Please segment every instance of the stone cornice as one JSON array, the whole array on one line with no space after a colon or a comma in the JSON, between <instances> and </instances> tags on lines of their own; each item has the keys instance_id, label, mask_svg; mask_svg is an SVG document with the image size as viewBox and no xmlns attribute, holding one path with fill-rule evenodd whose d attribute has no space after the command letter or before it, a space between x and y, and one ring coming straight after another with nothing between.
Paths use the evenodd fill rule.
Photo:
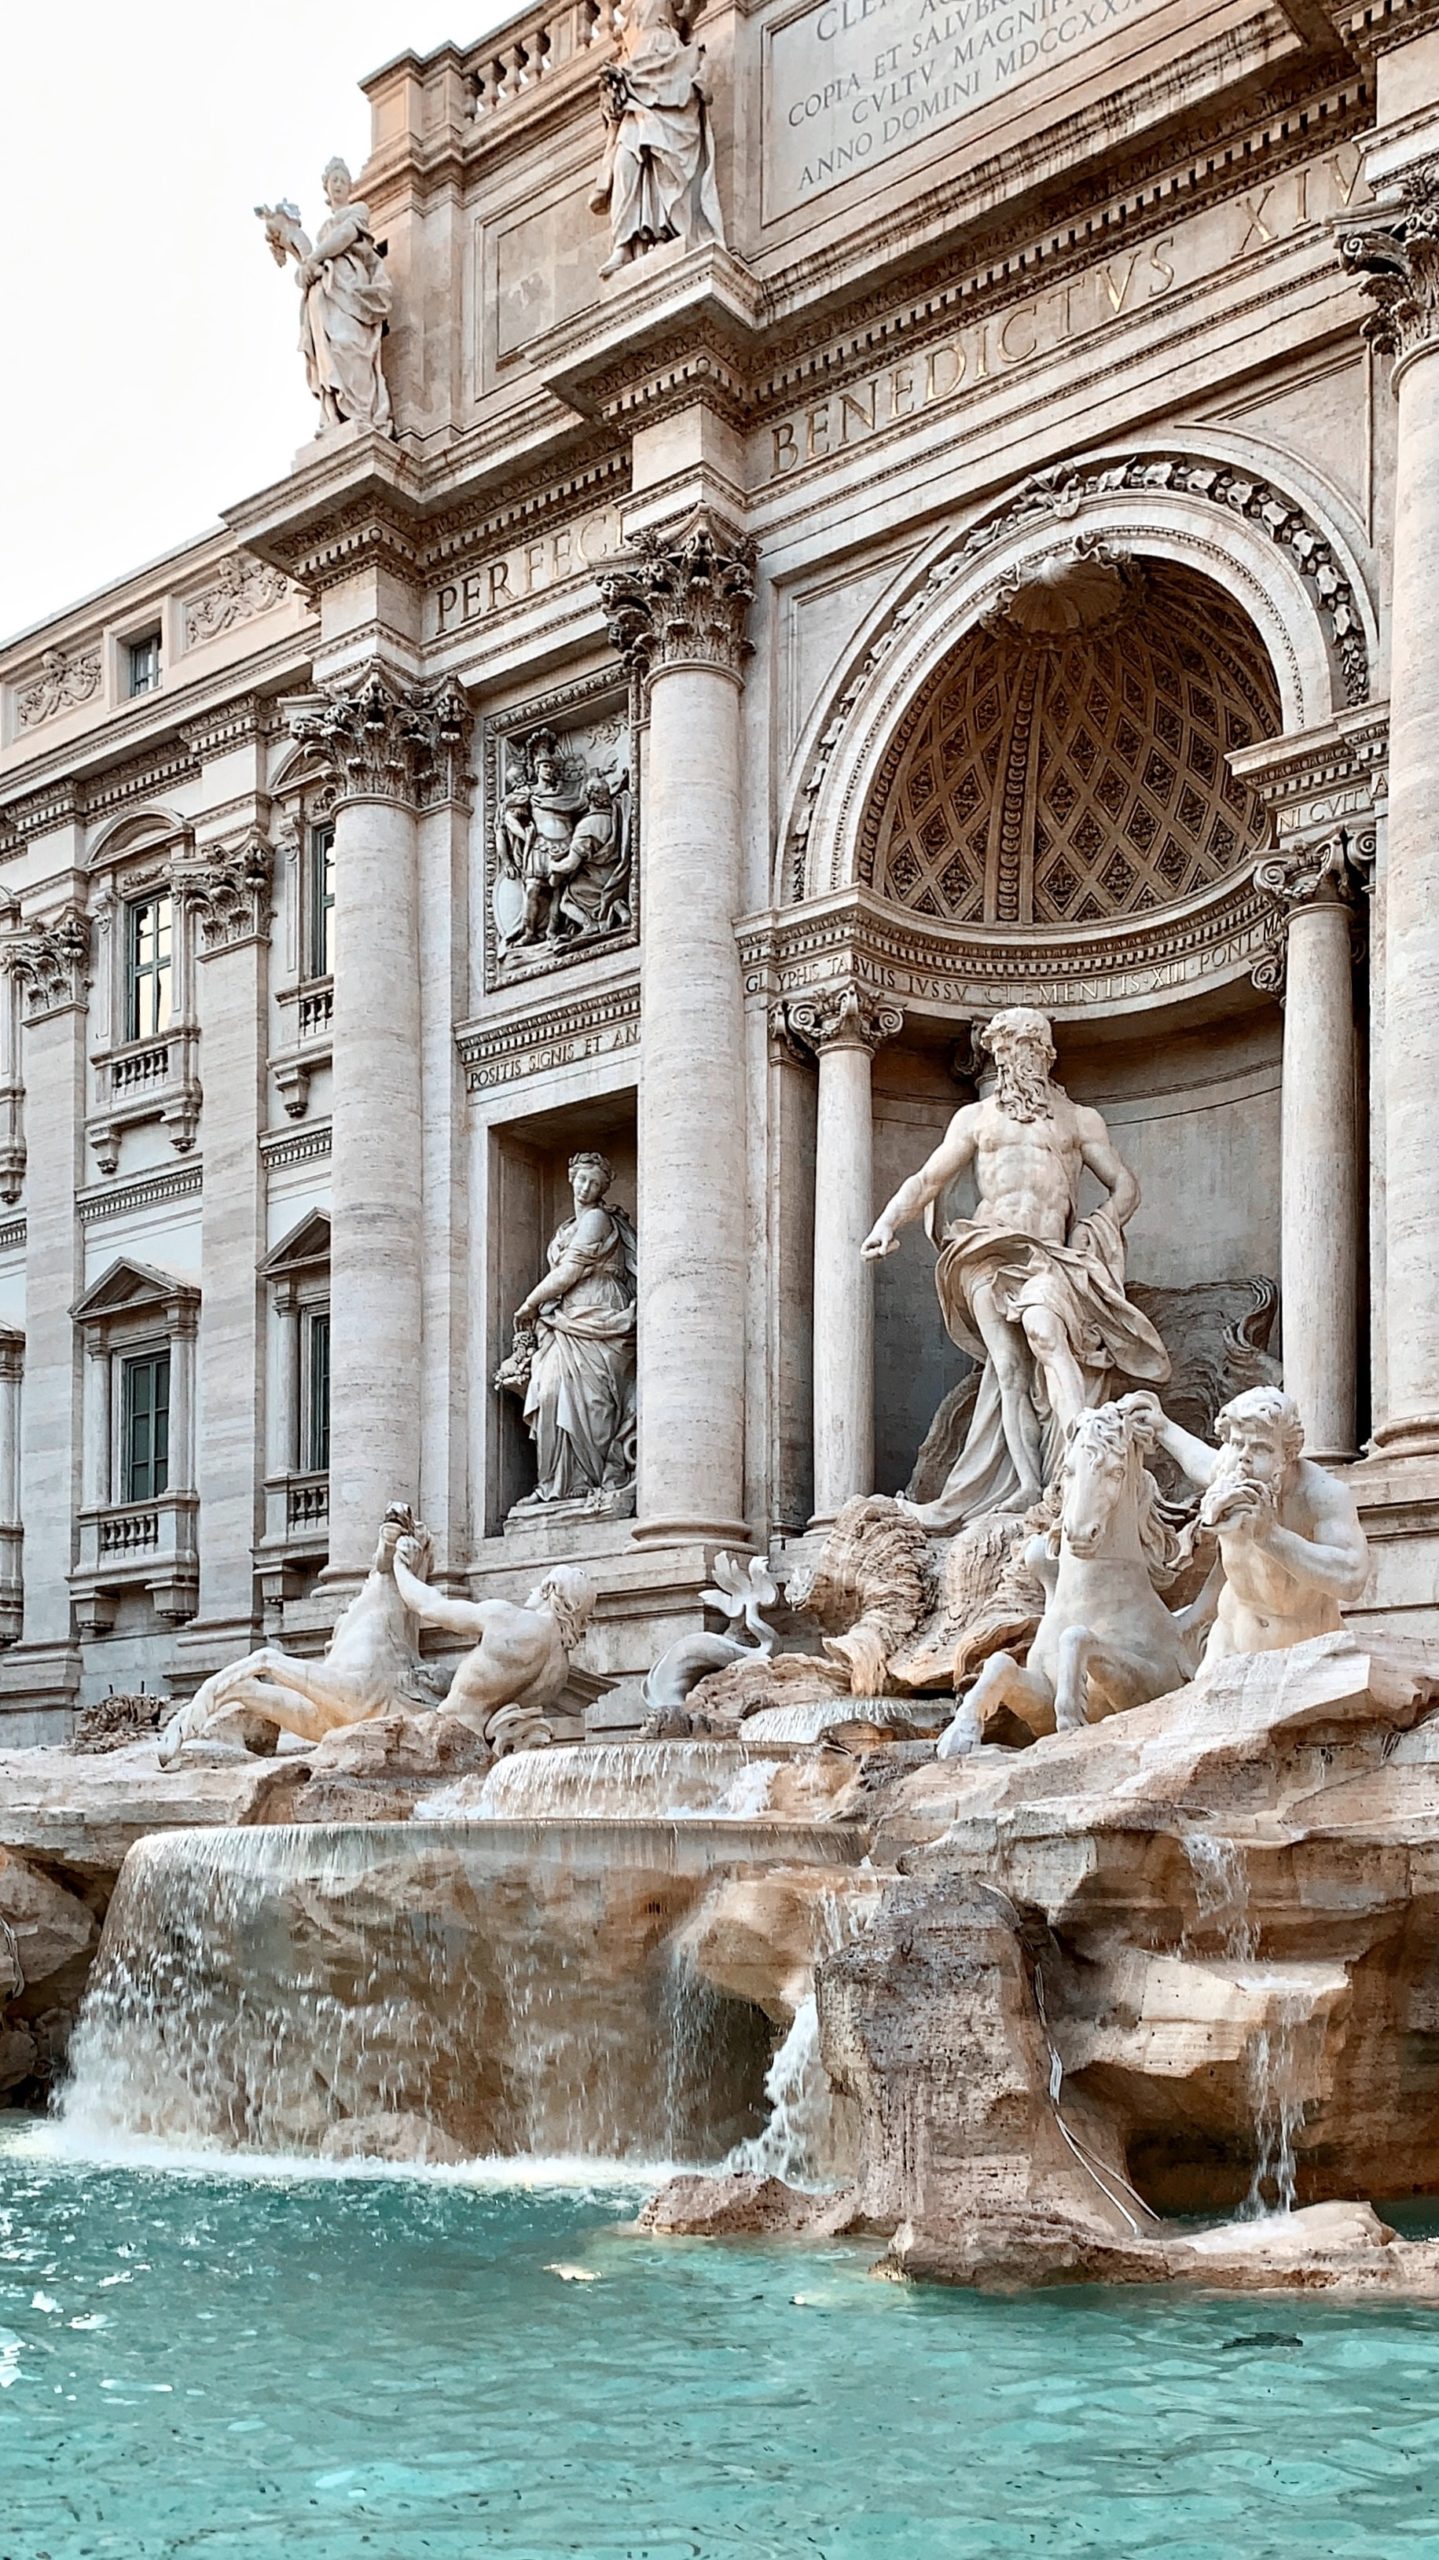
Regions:
<instances>
[{"instance_id":1,"label":"stone cornice","mask_svg":"<svg viewBox=\"0 0 1439 2560\"><path fill-rule=\"evenodd\" d=\"M125 1183L96 1186L78 1194L77 1213L82 1226L201 1195L203 1187L203 1166L197 1158L183 1165L142 1176Z\"/></svg>"},{"instance_id":2,"label":"stone cornice","mask_svg":"<svg viewBox=\"0 0 1439 2560\"><path fill-rule=\"evenodd\" d=\"M1329 835L1340 824L1371 827L1387 796L1388 713L1384 704L1369 704L1305 735L1287 735L1233 753L1229 759L1235 773L1253 785L1269 812L1278 847Z\"/></svg>"},{"instance_id":3,"label":"stone cornice","mask_svg":"<svg viewBox=\"0 0 1439 2560\"><path fill-rule=\"evenodd\" d=\"M1122 926L1062 930L953 928L888 907L857 887L740 921L737 936L747 997L771 1007L857 981L875 998L940 1018L968 1018L977 1011L1024 1001L1062 1015L1113 1014L1163 1003L1245 977L1266 948L1267 903L1248 872L1164 915L1127 920Z\"/></svg>"},{"instance_id":4,"label":"stone cornice","mask_svg":"<svg viewBox=\"0 0 1439 2560\"><path fill-rule=\"evenodd\" d=\"M621 980L612 980L598 990L532 1006L525 1013L500 1023L487 1018L458 1028L455 1037L469 1092L481 1092L635 1047L639 1040L640 996L637 969Z\"/></svg>"},{"instance_id":5,"label":"stone cornice","mask_svg":"<svg viewBox=\"0 0 1439 2560\"><path fill-rule=\"evenodd\" d=\"M1439 28L1439 0L1325 0L1327 13L1339 39L1361 58L1373 58Z\"/></svg>"},{"instance_id":6,"label":"stone cornice","mask_svg":"<svg viewBox=\"0 0 1439 2560\"><path fill-rule=\"evenodd\" d=\"M259 1151L268 1171L273 1172L297 1164L329 1159L332 1151L332 1123L327 1119L314 1121L299 1131L282 1130L264 1135L259 1139Z\"/></svg>"},{"instance_id":7,"label":"stone cornice","mask_svg":"<svg viewBox=\"0 0 1439 2560\"><path fill-rule=\"evenodd\" d=\"M731 251L714 244L678 255L661 250L627 268L598 305L548 331L531 349L531 360L549 388L583 414L619 423L643 414L647 419L696 400L740 421L747 414L750 382L759 354L766 299L758 279Z\"/></svg>"}]
</instances>

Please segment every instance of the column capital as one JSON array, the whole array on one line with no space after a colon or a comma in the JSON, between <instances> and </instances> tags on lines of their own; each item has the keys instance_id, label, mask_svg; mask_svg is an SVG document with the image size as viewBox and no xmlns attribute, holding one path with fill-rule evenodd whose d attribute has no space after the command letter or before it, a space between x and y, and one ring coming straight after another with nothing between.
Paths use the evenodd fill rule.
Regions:
<instances>
[{"instance_id":1,"label":"column capital","mask_svg":"<svg viewBox=\"0 0 1439 2560\"><path fill-rule=\"evenodd\" d=\"M28 1019L36 1020L84 1003L90 981L88 972L91 944L90 920L78 906L69 904L53 919L29 923L3 946L3 965L25 989Z\"/></svg>"},{"instance_id":2,"label":"column capital","mask_svg":"<svg viewBox=\"0 0 1439 2560\"><path fill-rule=\"evenodd\" d=\"M791 998L784 1006L784 1024L789 1036L817 1058L833 1048L865 1049L872 1055L881 1044L900 1035L904 1019L902 1010L877 998L867 990L852 984Z\"/></svg>"},{"instance_id":3,"label":"column capital","mask_svg":"<svg viewBox=\"0 0 1439 2560\"><path fill-rule=\"evenodd\" d=\"M1262 859L1254 866L1254 882L1267 900L1266 950L1250 972L1255 987L1284 999L1286 933L1296 915L1327 907L1343 911L1349 919L1356 960L1362 949L1364 902L1372 889L1376 847L1373 826L1354 831L1345 828Z\"/></svg>"},{"instance_id":4,"label":"column capital","mask_svg":"<svg viewBox=\"0 0 1439 2560\"><path fill-rule=\"evenodd\" d=\"M198 920L204 956L247 940L267 937L273 912L271 897L273 848L256 829L232 846L216 846L175 866L172 883L177 898L192 904Z\"/></svg>"},{"instance_id":5,"label":"column capital","mask_svg":"<svg viewBox=\"0 0 1439 2560\"><path fill-rule=\"evenodd\" d=\"M755 592L756 542L703 506L681 522L639 529L631 538L628 554L595 574L613 643L633 676L644 682L672 667L702 667L739 679L752 648L745 634L746 617Z\"/></svg>"},{"instance_id":6,"label":"column capital","mask_svg":"<svg viewBox=\"0 0 1439 2560\"><path fill-rule=\"evenodd\" d=\"M420 810L467 797L469 778L468 750L473 717L462 689L451 680L434 687L402 685L385 672L372 670L351 684L304 697L285 706L292 736L319 749L333 767L337 785L337 807L352 801L379 800Z\"/></svg>"},{"instance_id":7,"label":"column capital","mask_svg":"<svg viewBox=\"0 0 1439 2560\"><path fill-rule=\"evenodd\" d=\"M1363 323L1363 334L1378 351L1393 356L1395 381L1408 360L1439 344L1439 158L1430 158L1394 175L1391 198L1340 235L1337 247L1342 265L1357 281L1372 306Z\"/></svg>"}]
</instances>

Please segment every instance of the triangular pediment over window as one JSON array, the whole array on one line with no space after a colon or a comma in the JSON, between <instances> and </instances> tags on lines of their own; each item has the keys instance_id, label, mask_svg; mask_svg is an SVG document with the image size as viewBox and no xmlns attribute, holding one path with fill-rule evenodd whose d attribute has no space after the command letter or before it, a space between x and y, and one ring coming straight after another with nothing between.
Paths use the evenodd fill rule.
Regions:
<instances>
[{"instance_id":1,"label":"triangular pediment over window","mask_svg":"<svg viewBox=\"0 0 1439 2560\"><path fill-rule=\"evenodd\" d=\"M331 1252L331 1221L327 1212L317 1209L309 1212L270 1251L259 1266L261 1276L269 1278L296 1277L319 1266L328 1266Z\"/></svg>"},{"instance_id":2,"label":"triangular pediment over window","mask_svg":"<svg viewBox=\"0 0 1439 2560\"><path fill-rule=\"evenodd\" d=\"M194 1283L130 1257L119 1257L93 1282L73 1310L74 1320L81 1324L101 1322L107 1318L151 1310L165 1312L199 1304L200 1291Z\"/></svg>"}]
</instances>

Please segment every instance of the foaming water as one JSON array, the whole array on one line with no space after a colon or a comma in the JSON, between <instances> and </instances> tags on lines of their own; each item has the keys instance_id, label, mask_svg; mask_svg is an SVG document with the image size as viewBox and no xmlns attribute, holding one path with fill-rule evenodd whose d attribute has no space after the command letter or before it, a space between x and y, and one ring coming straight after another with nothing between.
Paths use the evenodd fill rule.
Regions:
<instances>
[{"instance_id":1,"label":"foaming water","mask_svg":"<svg viewBox=\"0 0 1439 2560\"><path fill-rule=\"evenodd\" d=\"M60 2129L75 2149L102 2156L135 2141L286 2157L327 2152L448 2162L491 2158L712 2162L756 2126L767 2047L763 2020L747 2003L722 1998L698 1977L679 1951L683 1925L699 1898L726 1868L845 1857L850 1845L797 1824L493 1821L477 1824L291 1826L152 1834L127 1857L73 2041Z\"/></svg>"},{"instance_id":2,"label":"foaming water","mask_svg":"<svg viewBox=\"0 0 1439 2560\"><path fill-rule=\"evenodd\" d=\"M421 1802L417 1820L589 1820L611 1818L673 1822L695 1818L753 1820L766 1810L775 1764L734 1741L663 1741L573 1745L515 1753L499 1761L478 1783L467 1778Z\"/></svg>"}]
</instances>

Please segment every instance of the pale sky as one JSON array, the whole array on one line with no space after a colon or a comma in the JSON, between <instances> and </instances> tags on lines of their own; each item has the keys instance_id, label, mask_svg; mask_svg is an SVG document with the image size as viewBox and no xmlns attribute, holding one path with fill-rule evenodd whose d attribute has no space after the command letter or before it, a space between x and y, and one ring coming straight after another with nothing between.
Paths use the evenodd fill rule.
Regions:
<instances>
[{"instance_id":1,"label":"pale sky","mask_svg":"<svg viewBox=\"0 0 1439 2560\"><path fill-rule=\"evenodd\" d=\"M300 355L295 271L274 266L252 207L289 196L313 233L321 209L320 170L337 151L358 171L368 148L368 107L357 80L404 48L471 42L514 12L509 0L203 0L61 0L61 6L6 9L0 71L7 112L0 161L0 234L6 245L0 353L0 640L212 527L222 507L282 475L315 426Z\"/></svg>"}]
</instances>

